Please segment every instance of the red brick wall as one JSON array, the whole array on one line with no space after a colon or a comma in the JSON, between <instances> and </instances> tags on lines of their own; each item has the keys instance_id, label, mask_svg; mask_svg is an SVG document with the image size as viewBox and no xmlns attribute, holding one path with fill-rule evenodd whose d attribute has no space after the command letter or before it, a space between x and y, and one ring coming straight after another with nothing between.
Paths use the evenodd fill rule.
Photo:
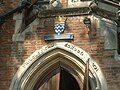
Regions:
<instances>
[{"instance_id":1,"label":"red brick wall","mask_svg":"<svg viewBox=\"0 0 120 90\"><path fill-rule=\"evenodd\" d=\"M18 67L23 63L25 59L29 57L35 50L39 49L43 46L51 42L60 42L61 40L55 41L45 41L44 39L44 35L47 34L53 34L55 33L53 28L54 22L53 18L49 18L45 19L45 28L41 28L38 26L33 26L33 33L27 33L24 42L13 42L12 40L12 36L14 33L15 26L15 22L16 21L12 20L12 15L9 20L1 26L0 27L0 90L8 90L10 84L15 72L16 72ZM74 35L74 40L69 41L65 40L62 40L62 41L66 41L72 43L77 46L83 49L87 52L96 60L103 71L107 81L108 85L108 90L120 90L120 61L116 61L114 58L114 51L110 50L108 51L104 49L104 39L98 34L96 34L96 36L94 38L90 39L88 34L87 33L88 28L83 24L83 17L81 16L77 16L75 17L68 17L67 21L66 22L66 28L64 33L73 33ZM0 8L0 12L6 12L9 8L13 8L18 5L16 4L18 3L17 0L5 0L3 1L7 3L10 4L4 7ZM66 5L66 2L63 3Z\"/></svg>"},{"instance_id":2,"label":"red brick wall","mask_svg":"<svg viewBox=\"0 0 120 90\"><path fill-rule=\"evenodd\" d=\"M11 9L16 7L18 5L18 1L20 0L0 0L1 1L4 3L1 7L0 5L0 14L6 12Z\"/></svg>"},{"instance_id":3,"label":"red brick wall","mask_svg":"<svg viewBox=\"0 0 120 90\"><path fill-rule=\"evenodd\" d=\"M12 47L11 49L12 43L13 43L11 37L12 39L12 35L14 31L14 23L16 23L12 20L8 20L7 22L2 25L2 27L0 27L0 90L8 90L9 86L11 82L10 82L12 78L14 73L14 68L15 70L14 66L14 64L15 66L14 61L11 57Z\"/></svg>"},{"instance_id":4,"label":"red brick wall","mask_svg":"<svg viewBox=\"0 0 120 90\"><path fill-rule=\"evenodd\" d=\"M9 87L11 83L11 80L13 77L15 69L14 66L15 68L15 63L14 58L13 60L11 56L12 48L13 47L11 47L13 43L12 40L12 36L14 32L15 26L15 22L12 18L14 17L12 15L11 17L10 15L9 20L5 21L7 22L5 23L1 26L0 24L0 90L8 90ZM2 5L0 8L0 14L4 13L13 8L17 6L15 5L19 2L15 2L15 0L4 0L2 1L5 3L3 7ZM19 0L16 0L17 1Z\"/></svg>"}]
</instances>

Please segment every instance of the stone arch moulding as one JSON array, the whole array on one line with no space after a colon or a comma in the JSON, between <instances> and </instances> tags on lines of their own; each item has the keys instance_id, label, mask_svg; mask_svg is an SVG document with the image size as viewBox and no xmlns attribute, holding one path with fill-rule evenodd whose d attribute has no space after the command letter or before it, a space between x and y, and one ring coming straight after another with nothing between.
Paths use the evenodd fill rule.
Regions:
<instances>
[{"instance_id":1,"label":"stone arch moulding","mask_svg":"<svg viewBox=\"0 0 120 90\"><path fill-rule=\"evenodd\" d=\"M35 51L20 67L14 77L11 84L10 89L11 90L33 90L34 87L38 80L42 80L44 76L49 74L49 71L53 69L53 70L58 68L57 66L63 67L67 69L74 77L77 77L77 80L80 81L79 84L81 88L83 85L84 75L86 62L89 58L90 62L89 68L90 70L89 76L90 78L90 84L92 88L92 90L107 90L107 86L106 81L102 72L100 68L96 62L91 58L89 54L80 48L70 43L66 42L57 42L55 43L51 43L47 45L46 45L40 49Z\"/></svg>"}]
</instances>

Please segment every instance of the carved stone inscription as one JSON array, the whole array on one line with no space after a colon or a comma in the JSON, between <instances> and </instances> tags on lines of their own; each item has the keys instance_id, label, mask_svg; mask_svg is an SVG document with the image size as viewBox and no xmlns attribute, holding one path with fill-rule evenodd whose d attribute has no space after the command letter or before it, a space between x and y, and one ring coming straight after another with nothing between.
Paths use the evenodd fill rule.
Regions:
<instances>
[{"instance_id":1,"label":"carved stone inscription","mask_svg":"<svg viewBox=\"0 0 120 90\"><path fill-rule=\"evenodd\" d=\"M71 52L77 56L85 62L89 59L92 60L90 56L83 50L79 48L72 44L66 42L64 43L53 43L49 44L38 50L34 53L23 63L22 68L27 68L36 60L40 57L47 52L50 52L48 51L55 49L53 48L58 48L59 47L70 52ZM91 61L90 66L92 66L92 67L97 73L99 70L99 69L97 65L95 65L97 64Z\"/></svg>"},{"instance_id":2,"label":"carved stone inscription","mask_svg":"<svg viewBox=\"0 0 120 90\"><path fill-rule=\"evenodd\" d=\"M82 64L86 63L86 62L89 58L90 62L89 64L90 68L89 67L90 71L91 72L93 72L90 74L93 74L96 80L97 85L99 89L100 90L107 90L106 83L104 80L106 79L104 78L99 66L97 64L90 56L89 54L80 48L70 43L66 42L56 42L58 43L53 43L46 45L40 49L35 51L21 66L14 77L11 85L10 90L18 90L18 87L23 87L21 88L25 87L20 85L21 83L21 81L23 78L27 79L31 74L32 73L33 73L35 69L39 67L39 65L41 65L43 61L41 59L40 61L36 63L35 67L34 67L34 70L33 70L30 69L33 69L33 67L30 67L34 64L35 64L36 61L39 60L40 57L48 53L50 52L48 51L52 51L56 49L60 49L67 52L71 53L69 58L71 58L70 61L73 58L70 56L72 56L74 55L75 56L79 58L75 60L77 65L78 62L78 66L79 64L81 68L82 67L85 69L84 65ZM27 78L26 77L26 75L30 75ZM80 62L78 61L81 60ZM32 70L31 71L30 71L28 70ZM22 80L25 81L27 80ZM23 84L25 83L24 81ZM99 86L100 84L100 88Z\"/></svg>"}]
</instances>

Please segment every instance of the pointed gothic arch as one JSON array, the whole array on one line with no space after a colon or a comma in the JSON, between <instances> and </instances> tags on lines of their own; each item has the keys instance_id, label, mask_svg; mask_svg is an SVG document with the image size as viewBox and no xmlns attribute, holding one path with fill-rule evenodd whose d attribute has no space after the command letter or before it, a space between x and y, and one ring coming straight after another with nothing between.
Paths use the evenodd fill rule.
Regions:
<instances>
[{"instance_id":1,"label":"pointed gothic arch","mask_svg":"<svg viewBox=\"0 0 120 90\"><path fill-rule=\"evenodd\" d=\"M40 82L40 85L42 85L47 77L49 78L50 77L54 75L54 73L51 74L51 72L55 72L53 71L57 69L57 68L62 67L67 70L70 74L74 76L78 83L81 88L82 88L83 84L84 74L86 62L89 58L90 60L90 75L89 73L90 80L90 84L92 88L92 90L107 90L107 85L104 76L101 71L100 68L96 62L91 58L89 54L80 48L70 43L64 42L58 42L56 43L52 43L47 45L40 49L35 51L21 66L15 75L12 81L12 83L10 89L11 90L33 90L33 89L38 81Z\"/></svg>"}]
</instances>

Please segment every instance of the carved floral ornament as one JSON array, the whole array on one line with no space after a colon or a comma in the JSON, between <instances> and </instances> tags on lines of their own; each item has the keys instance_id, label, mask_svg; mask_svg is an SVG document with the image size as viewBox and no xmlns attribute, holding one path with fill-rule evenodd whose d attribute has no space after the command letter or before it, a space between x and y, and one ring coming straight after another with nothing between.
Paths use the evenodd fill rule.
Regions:
<instances>
[{"instance_id":1,"label":"carved floral ornament","mask_svg":"<svg viewBox=\"0 0 120 90\"><path fill-rule=\"evenodd\" d=\"M18 71L15 75L12 81L12 83L10 89L11 90L29 90L33 89L37 81L41 78L42 79L47 73L49 76L49 68L53 69L51 68L54 66L53 70L54 68L55 70L55 66L58 67L57 63L59 63L59 64L62 68L63 66L71 72L69 73L72 73L81 81L80 86L82 87L83 80L84 76L83 73L85 69L85 65L87 60L89 59L90 61L90 72L89 76L91 79L92 90L107 90L107 87L105 79L101 71L99 66L97 64L89 55L89 54L80 48L70 43L64 42L60 42L58 43L52 43L47 45L40 49L35 51L21 66ZM72 70L70 69L71 67L72 69ZM69 66L70 68L67 67ZM72 72L74 71L75 73Z\"/></svg>"}]
</instances>

